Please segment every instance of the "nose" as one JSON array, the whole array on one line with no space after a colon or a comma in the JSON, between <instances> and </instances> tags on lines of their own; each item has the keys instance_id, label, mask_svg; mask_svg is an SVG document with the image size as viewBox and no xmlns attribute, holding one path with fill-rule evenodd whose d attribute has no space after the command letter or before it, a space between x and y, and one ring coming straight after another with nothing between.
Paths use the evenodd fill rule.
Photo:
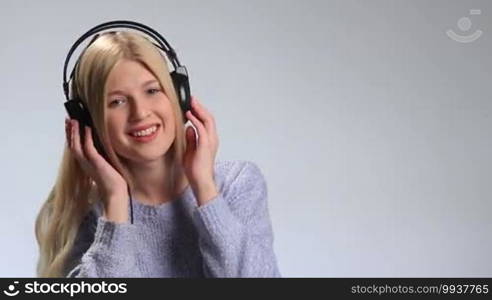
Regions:
<instances>
[{"instance_id":1,"label":"nose","mask_svg":"<svg viewBox=\"0 0 492 300\"><path fill-rule=\"evenodd\" d=\"M145 99L140 99L134 98L132 102L131 100L130 116L133 121L139 121L145 119L150 113L150 111L144 100Z\"/></svg>"}]
</instances>

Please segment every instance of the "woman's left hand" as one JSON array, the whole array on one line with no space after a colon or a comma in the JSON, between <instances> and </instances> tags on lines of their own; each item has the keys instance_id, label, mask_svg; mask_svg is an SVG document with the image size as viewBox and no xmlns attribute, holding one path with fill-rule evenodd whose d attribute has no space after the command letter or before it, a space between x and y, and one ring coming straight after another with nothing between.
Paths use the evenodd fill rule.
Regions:
<instances>
[{"instance_id":1,"label":"woman's left hand","mask_svg":"<svg viewBox=\"0 0 492 300\"><path fill-rule=\"evenodd\" d=\"M214 173L215 159L217 152L219 143L216 128L215 120L211 113L192 95L191 110L186 112L186 116L191 122L198 132L198 141L194 130L190 125L186 130L185 135L187 144L183 159L184 171L198 201L198 205L202 206L217 196L218 192L215 184Z\"/></svg>"}]
</instances>

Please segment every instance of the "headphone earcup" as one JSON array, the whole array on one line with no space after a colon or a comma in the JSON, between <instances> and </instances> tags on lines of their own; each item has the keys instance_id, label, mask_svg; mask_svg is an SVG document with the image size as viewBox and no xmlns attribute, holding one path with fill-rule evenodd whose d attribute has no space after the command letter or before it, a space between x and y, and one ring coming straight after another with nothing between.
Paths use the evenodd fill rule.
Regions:
<instances>
[{"instance_id":1,"label":"headphone earcup","mask_svg":"<svg viewBox=\"0 0 492 300\"><path fill-rule=\"evenodd\" d=\"M185 123L187 120L185 116L186 111L191 110L191 95L189 82L187 70L186 70L185 66L179 66L176 70L170 73L177 95L178 99L183 115Z\"/></svg>"},{"instance_id":2,"label":"headphone earcup","mask_svg":"<svg viewBox=\"0 0 492 300\"><path fill-rule=\"evenodd\" d=\"M66 110L71 119L76 119L79 124L79 133L83 141L85 137L85 132L84 128L86 125L92 127L92 121L89 113L83 102L79 99L72 99L64 103Z\"/></svg>"},{"instance_id":3,"label":"headphone earcup","mask_svg":"<svg viewBox=\"0 0 492 300\"><path fill-rule=\"evenodd\" d=\"M71 119L76 119L79 124L79 133L82 144L85 140L85 126L91 127L92 132L92 136L95 148L107 161L109 159L104 151L102 144L96 131L90 114L87 108L84 104L84 102L79 99L75 98L64 103L67 112Z\"/></svg>"}]
</instances>

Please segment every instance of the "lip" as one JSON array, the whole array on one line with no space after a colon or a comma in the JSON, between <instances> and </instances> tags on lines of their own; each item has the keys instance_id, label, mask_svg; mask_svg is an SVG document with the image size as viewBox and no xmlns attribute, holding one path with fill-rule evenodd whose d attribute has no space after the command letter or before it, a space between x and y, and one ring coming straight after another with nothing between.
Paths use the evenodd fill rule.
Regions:
<instances>
[{"instance_id":1,"label":"lip","mask_svg":"<svg viewBox=\"0 0 492 300\"><path fill-rule=\"evenodd\" d=\"M130 134L136 131L139 131L147 129L156 125L156 126L160 126L159 125L158 123L152 123L154 124L143 125L132 128L126 132L129 134Z\"/></svg>"},{"instance_id":2,"label":"lip","mask_svg":"<svg viewBox=\"0 0 492 300\"><path fill-rule=\"evenodd\" d=\"M157 128L156 128L155 132L150 135L146 136L133 136L132 134L128 133L128 137L129 136L135 141L143 143L147 143L150 142L155 139L160 130L161 126L157 124ZM155 125L152 125L148 127L151 127Z\"/></svg>"}]
</instances>

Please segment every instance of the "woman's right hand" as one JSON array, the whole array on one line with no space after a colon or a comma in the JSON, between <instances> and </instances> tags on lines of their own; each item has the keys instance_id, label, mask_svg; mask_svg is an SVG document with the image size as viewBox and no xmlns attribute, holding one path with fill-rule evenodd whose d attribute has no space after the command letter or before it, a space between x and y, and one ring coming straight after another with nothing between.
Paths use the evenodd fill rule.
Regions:
<instances>
[{"instance_id":1,"label":"woman's right hand","mask_svg":"<svg viewBox=\"0 0 492 300\"><path fill-rule=\"evenodd\" d=\"M107 220L119 223L127 222L128 218L128 206L127 201L129 196L127 190L127 183L118 171L97 152L93 141L91 129L85 125L85 141L82 141L79 133L79 124L77 120L73 119L65 119L67 143L71 152L74 156L86 174L95 181L103 199L104 205L104 216Z\"/></svg>"}]
</instances>

